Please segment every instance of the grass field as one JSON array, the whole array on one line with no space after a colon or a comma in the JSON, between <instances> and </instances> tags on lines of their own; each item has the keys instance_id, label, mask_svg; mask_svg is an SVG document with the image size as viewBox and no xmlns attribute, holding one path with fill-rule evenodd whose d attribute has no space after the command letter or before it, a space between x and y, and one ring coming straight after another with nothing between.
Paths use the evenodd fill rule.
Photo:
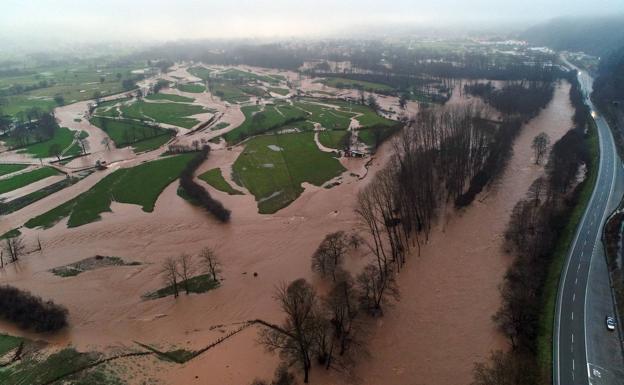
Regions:
<instances>
[{"instance_id":1,"label":"grass field","mask_svg":"<svg viewBox=\"0 0 624 385\"><path fill-rule=\"evenodd\" d=\"M174 135L171 131L156 126L133 120L120 120L98 117L92 117L91 123L105 131L114 142L119 149L130 145L143 151L154 149L159 147L158 143L163 143L164 138L159 137ZM161 139L154 139L158 137Z\"/></svg>"},{"instance_id":2,"label":"grass field","mask_svg":"<svg viewBox=\"0 0 624 385\"><path fill-rule=\"evenodd\" d=\"M393 91L395 88L383 84L365 81L353 80L344 78L334 77L330 77L320 81L325 85L341 89L359 89L371 92L376 92L383 91L381 92Z\"/></svg>"},{"instance_id":3,"label":"grass field","mask_svg":"<svg viewBox=\"0 0 624 385\"><path fill-rule=\"evenodd\" d=\"M20 164L0 164L0 176L7 175L24 169L28 167L28 165Z\"/></svg>"},{"instance_id":4,"label":"grass field","mask_svg":"<svg viewBox=\"0 0 624 385\"><path fill-rule=\"evenodd\" d=\"M148 212L153 211L156 200L165 187L177 179L185 166L196 154L189 153L142 164L132 168L120 169L108 175L86 192L71 200L43 214L28 221L25 226L29 228L34 228L38 227L49 228L62 219L69 216L68 227L77 227L101 219L100 213L110 212L110 205L112 201L142 206L143 211Z\"/></svg>"},{"instance_id":5,"label":"grass field","mask_svg":"<svg viewBox=\"0 0 624 385\"><path fill-rule=\"evenodd\" d=\"M255 196L260 213L273 213L293 202L303 191L301 184L307 182L319 186L336 176L340 175L344 170L341 164L329 153L321 152L316 145L311 132L262 136L254 138L247 142L245 149L235 162L233 166L233 176L239 185L244 186Z\"/></svg>"},{"instance_id":6,"label":"grass field","mask_svg":"<svg viewBox=\"0 0 624 385\"><path fill-rule=\"evenodd\" d=\"M225 180L223 176L220 168L216 168L208 171L200 175L199 174L199 178L209 184L216 189L227 193L231 195L239 195L243 194L243 193L235 189Z\"/></svg>"},{"instance_id":7,"label":"grass field","mask_svg":"<svg viewBox=\"0 0 624 385\"><path fill-rule=\"evenodd\" d=\"M172 137L171 133L166 133L161 135L142 140L132 144L132 148L135 153L148 152L159 148L168 142Z\"/></svg>"},{"instance_id":8,"label":"grass field","mask_svg":"<svg viewBox=\"0 0 624 385\"><path fill-rule=\"evenodd\" d=\"M240 81L252 81L265 82L271 84L278 84L280 80L276 77L266 76L234 68L230 68L218 74L220 77L231 80Z\"/></svg>"},{"instance_id":9,"label":"grass field","mask_svg":"<svg viewBox=\"0 0 624 385\"><path fill-rule=\"evenodd\" d=\"M342 149L341 143L345 137L348 133L348 131L327 130L319 132L319 141L323 146L335 149Z\"/></svg>"},{"instance_id":10,"label":"grass field","mask_svg":"<svg viewBox=\"0 0 624 385\"><path fill-rule=\"evenodd\" d=\"M50 146L54 144L59 144L62 149L64 149L71 145L74 139L75 132L63 127L58 127L55 132L54 135L51 139L21 147L18 151L20 153L27 153L38 158L46 158L50 156L49 153ZM4 143L13 148L17 146L17 143L9 139Z\"/></svg>"},{"instance_id":11,"label":"grass field","mask_svg":"<svg viewBox=\"0 0 624 385\"><path fill-rule=\"evenodd\" d=\"M375 126L392 126L396 124L396 122L378 115L369 107L364 105L346 102L347 101L320 99L322 100L311 99L307 100L323 102L325 104L331 104L340 107L340 110L344 112L358 114L356 118L360 124L362 128L369 128Z\"/></svg>"},{"instance_id":12,"label":"grass field","mask_svg":"<svg viewBox=\"0 0 624 385\"><path fill-rule=\"evenodd\" d=\"M30 193L11 200L8 202L0 202L0 215L6 215L12 212L14 212L35 202L49 195L61 190L78 182L80 178L71 177L69 178L65 178L57 182Z\"/></svg>"},{"instance_id":13,"label":"grass field","mask_svg":"<svg viewBox=\"0 0 624 385\"><path fill-rule=\"evenodd\" d=\"M209 112L201 106L181 103L156 103L140 101L121 107L122 114L124 118L137 119L149 119L159 123L169 124L185 128L191 128L196 125L199 121L188 116Z\"/></svg>"},{"instance_id":14,"label":"grass field","mask_svg":"<svg viewBox=\"0 0 624 385\"><path fill-rule=\"evenodd\" d=\"M219 286L219 282L213 280L211 274L206 274L197 276L188 279L189 293L203 293L216 288ZM144 295L144 298L149 299L156 299L166 297L174 294L174 290L173 286L169 286ZM185 293L185 285L186 281L178 282L178 287L180 294Z\"/></svg>"},{"instance_id":15,"label":"grass field","mask_svg":"<svg viewBox=\"0 0 624 385\"><path fill-rule=\"evenodd\" d=\"M193 93L201 93L205 91L205 86L201 84L195 83L191 83L189 84L178 84L177 87L180 91L184 92Z\"/></svg>"},{"instance_id":16,"label":"grass field","mask_svg":"<svg viewBox=\"0 0 624 385\"><path fill-rule=\"evenodd\" d=\"M24 340L23 338L13 336L5 334L0 334L0 357L12 350L18 347Z\"/></svg>"},{"instance_id":17,"label":"grass field","mask_svg":"<svg viewBox=\"0 0 624 385\"><path fill-rule=\"evenodd\" d=\"M192 67L188 69L188 72L194 76L195 76L205 81L206 80L210 79L210 74L214 71L203 67L196 66L198 67Z\"/></svg>"},{"instance_id":18,"label":"grass field","mask_svg":"<svg viewBox=\"0 0 624 385\"><path fill-rule=\"evenodd\" d=\"M164 101L162 100L167 101L183 103L191 103L195 101L195 99L187 97L174 94L159 93L155 94L151 94L144 98L149 100Z\"/></svg>"},{"instance_id":19,"label":"grass field","mask_svg":"<svg viewBox=\"0 0 624 385\"><path fill-rule=\"evenodd\" d=\"M240 108L245 116L245 120L242 125L225 134L224 137L228 143L234 143L250 136L261 134L280 127L287 123L305 119L309 114L297 108L287 105L280 105L278 106L265 106L264 111L258 106L247 106Z\"/></svg>"},{"instance_id":20,"label":"grass field","mask_svg":"<svg viewBox=\"0 0 624 385\"><path fill-rule=\"evenodd\" d=\"M338 110L334 108L320 105L315 103L301 102L295 102L294 106L311 114L308 118L308 120L319 124L325 128L329 129L346 130L350 125L350 119L356 114Z\"/></svg>"},{"instance_id":21,"label":"grass field","mask_svg":"<svg viewBox=\"0 0 624 385\"><path fill-rule=\"evenodd\" d=\"M250 96L246 94L239 88L229 82L224 81L220 81L215 83L211 85L213 94L221 99L230 103L236 103L248 101L250 98Z\"/></svg>"},{"instance_id":22,"label":"grass field","mask_svg":"<svg viewBox=\"0 0 624 385\"><path fill-rule=\"evenodd\" d=\"M289 91L291 90L284 88L280 88L270 87L267 89L271 92L284 96L291 92Z\"/></svg>"},{"instance_id":23,"label":"grass field","mask_svg":"<svg viewBox=\"0 0 624 385\"><path fill-rule=\"evenodd\" d=\"M0 195L26 186L30 184L48 177L56 175L60 175L61 173L55 169L51 167L43 167L13 176L6 179L0 180Z\"/></svg>"}]
</instances>

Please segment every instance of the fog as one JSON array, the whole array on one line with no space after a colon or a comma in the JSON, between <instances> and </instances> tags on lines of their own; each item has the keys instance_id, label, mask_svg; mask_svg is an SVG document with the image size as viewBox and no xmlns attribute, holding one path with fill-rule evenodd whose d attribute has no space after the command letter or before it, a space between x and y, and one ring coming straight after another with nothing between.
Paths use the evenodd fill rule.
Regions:
<instances>
[{"instance_id":1,"label":"fog","mask_svg":"<svg viewBox=\"0 0 624 385\"><path fill-rule=\"evenodd\" d=\"M131 1L117 0L96 1L72 0L3 0L0 6L0 41L5 44L26 41L78 41L87 42L112 40L127 41L155 41L203 38L327 37L363 33L369 30L390 31L389 27L435 29L470 27L504 27L525 26L561 16L604 15L622 12L624 8L622 0L597 0L591 1L569 0L527 0L521 1L481 0L464 1L454 0L396 0L392 1L354 0L333 1L327 0L256 0L211 0L207 1L185 0L135 0Z\"/></svg>"}]
</instances>

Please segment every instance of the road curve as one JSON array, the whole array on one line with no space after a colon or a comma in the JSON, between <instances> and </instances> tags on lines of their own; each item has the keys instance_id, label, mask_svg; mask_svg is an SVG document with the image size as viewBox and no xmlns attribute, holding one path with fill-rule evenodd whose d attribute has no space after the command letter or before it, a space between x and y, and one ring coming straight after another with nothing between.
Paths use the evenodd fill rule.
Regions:
<instances>
[{"instance_id":1,"label":"road curve","mask_svg":"<svg viewBox=\"0 0 624 385\"><path fill-rule=\"evenodd\" d=\"M579 71L579 80L598 130L600 153L599 169L595 188L577 230L563 269L559 285L556 307L553 344L553 381L554 385L590 384L595 385L624 383L624 361L617 331L609 332L606 328L605 317L615 313L604 252L601 238L603 225L607 217L617 206L624 192L624 174L621 161L617 153L612 134L604 118L599 116L589 97L592 90L593 79L585 72Z\"/></svg>"}]
</instances>

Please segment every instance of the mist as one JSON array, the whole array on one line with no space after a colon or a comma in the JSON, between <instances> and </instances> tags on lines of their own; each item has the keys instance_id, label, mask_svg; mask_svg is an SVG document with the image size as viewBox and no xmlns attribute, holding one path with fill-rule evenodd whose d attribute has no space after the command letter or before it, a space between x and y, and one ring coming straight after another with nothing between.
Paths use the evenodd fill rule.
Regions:
<instances>
[{"instance_id":1,"label":"mist","mask_svg":"<svg viewBox=\"0 0 624 385\"><path fill-rule=\"evenodd\" d=\"M546 2L538 0L514 1L479 0L468 2L452 0L431 1L415 0L396 0L391 2L346 0L339 3L327 0L275 1L227 1L223 0L203 1L187 0L175 1L151 0L127 1L115 0L86 2L77 0L39 1L4 0L1 7L0 18L0 44L7 46L24 43L37 44L116 41L131 42L153 42L185 39L224 38L271 38L306 37L311 38L354 35L372 33L382 34L397 30L440 31L467 28L497 28L504 31L527 26L557 17L608 15L624 11L621 0L575 1L554 0Z\"/></svg>"}]
</instances>

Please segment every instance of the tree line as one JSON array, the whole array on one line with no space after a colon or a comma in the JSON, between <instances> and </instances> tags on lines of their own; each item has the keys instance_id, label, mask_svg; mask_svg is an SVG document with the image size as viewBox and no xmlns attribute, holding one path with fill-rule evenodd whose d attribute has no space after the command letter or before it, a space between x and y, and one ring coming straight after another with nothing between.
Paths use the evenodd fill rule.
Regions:
<instances>
[{"instance_id":1,"label":"tree line","mask_svg":"<svg viewBox=\"0 0 624 385\"><path fill-rule=\"evenodd\" d=\"M505 233L505 246L515 257L505 276L501 289L502 305L493 318L499 329L509 340L511 347L510 352L494 352L489 363L480 363L475 366L474 385L482 385L496 383L525 384L549 383L549 374L542 372L537 357L537 343L544 304L548 300L544 296L544 287L557 243L561 236L573 210L579 202L580 194L586 183L591 183L587 178L578 184L578 175L583 166L589 171L594 160L589 155L585 125L576 125L553 145L545 171L545 175L535 180L530 187L526 197L515 205ZM575 98L574 94L579 88L571 88L571 99Z\"/></svg>"},{"instance_id":2,"label":"tree line","mask_svg":"<svg viewBox=\"0 0 624 385\"><path fill-rule=\"evenodd\" d=\"M180 176L180 186L192 200L214 216L215 218L224 223L229 222L231 211L225 208L222 203L214 199L206 189L194 180L194 173L197 169L207 158L210 152L210 146L204 146L201 150L186 166L183 170Z\"/></svg>"}]
</instances>

